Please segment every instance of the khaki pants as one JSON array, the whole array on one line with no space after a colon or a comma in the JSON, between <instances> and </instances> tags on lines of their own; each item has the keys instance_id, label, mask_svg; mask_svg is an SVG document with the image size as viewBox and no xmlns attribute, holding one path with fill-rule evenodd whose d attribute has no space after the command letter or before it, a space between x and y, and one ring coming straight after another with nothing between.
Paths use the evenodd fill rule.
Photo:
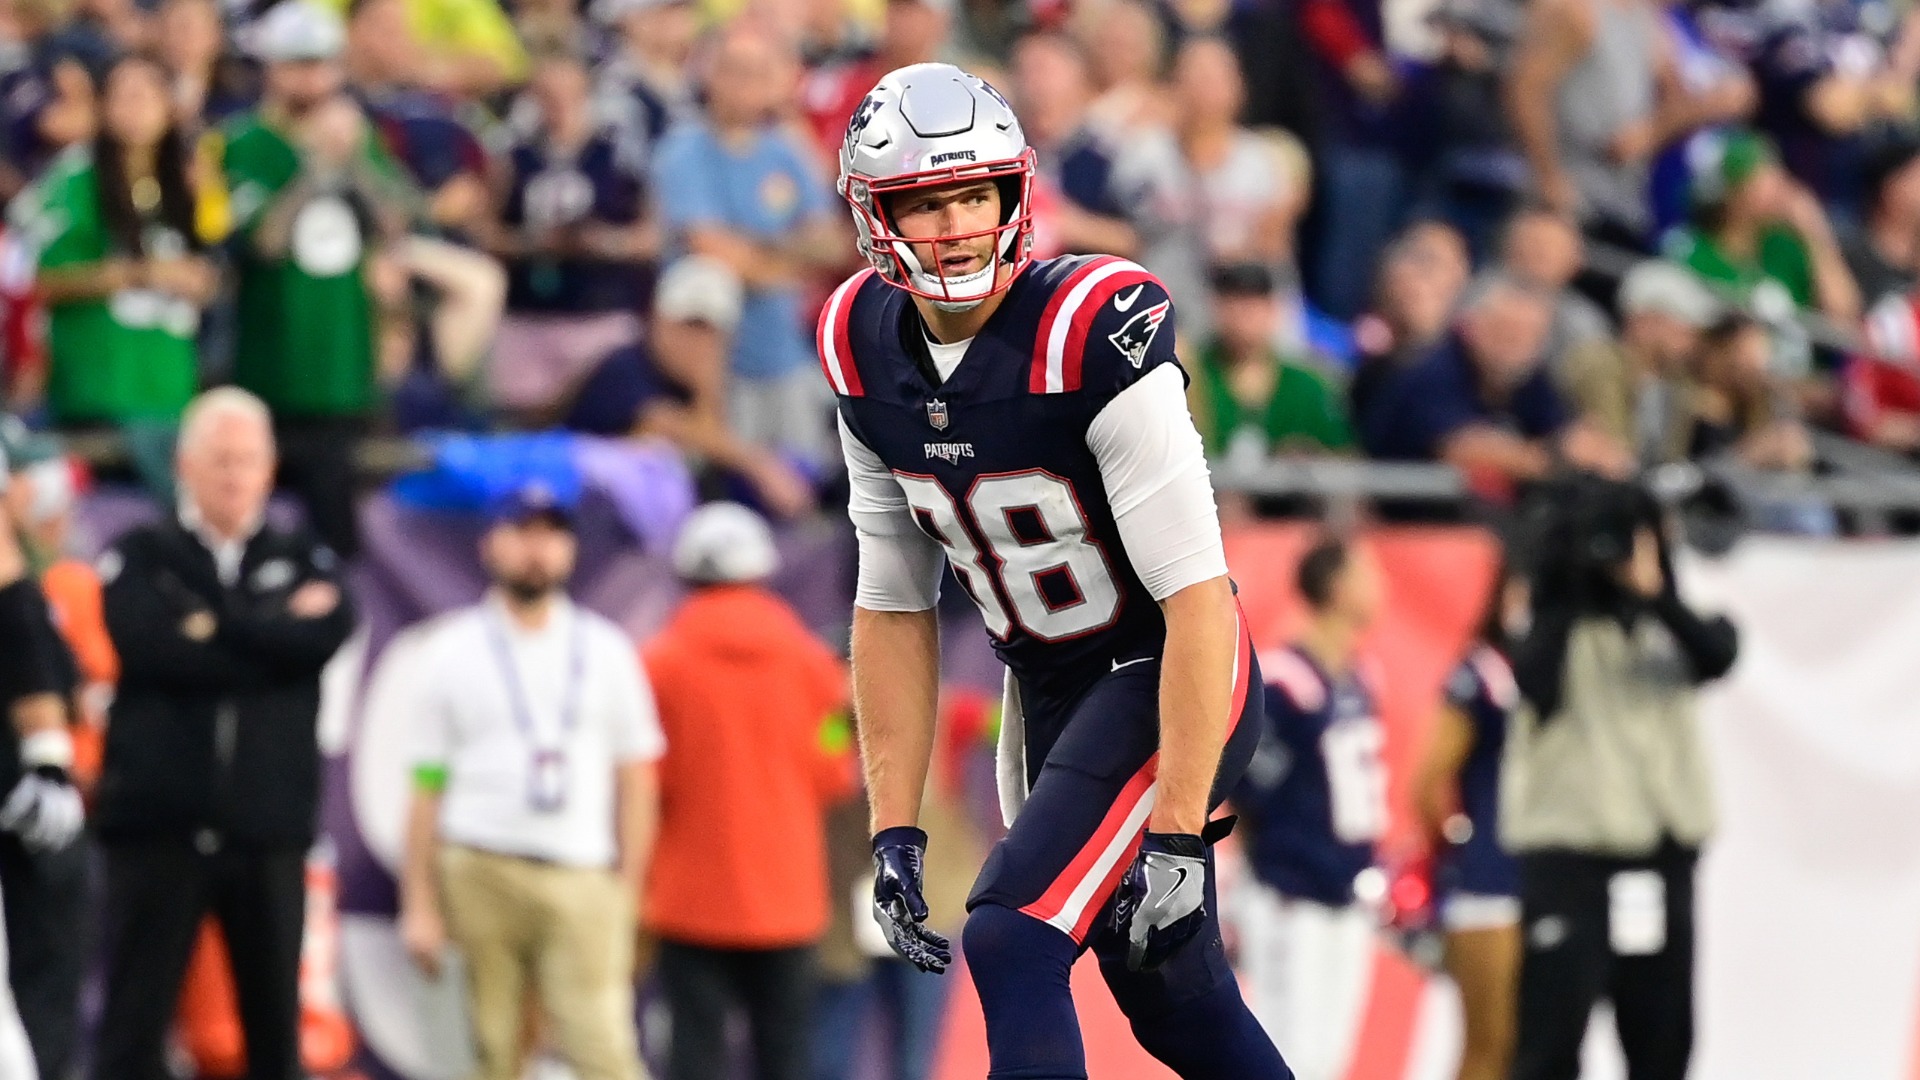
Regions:
<instances>
[{"instance_id":1,"label":"khaki pants","mask_svg":"<svg viewBox=\"0 0 1920 1080\"><path fill-rule=\"evenodd\" d=\"M449 845L440 852L449 935L465 956L478 1063L474 1080L518 1080L525 1051L522 1040L525 995L530 988L537 993L542 1015L559 1051L581 1080L640 1080L633 997L634 904L617 876L607 870L564 867Z\"/></svg>"}]
</instances>

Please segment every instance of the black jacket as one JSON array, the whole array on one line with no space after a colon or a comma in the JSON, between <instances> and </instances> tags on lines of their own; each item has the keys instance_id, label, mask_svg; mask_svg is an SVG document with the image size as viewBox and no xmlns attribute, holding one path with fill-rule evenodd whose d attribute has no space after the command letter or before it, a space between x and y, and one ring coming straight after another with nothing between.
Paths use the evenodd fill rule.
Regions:
<instances>
[{"instance_id":1,"label":"black jacket","mask_svg":"<svg viewBox=\"0 0 1920 1080\"><path fill-rule=\"evenodd\" d=\"M222 585L213 554L194 534L172 520L128 532L102 560L105 619L122 665L121 679L111 714L94 824L103 840L200 835L209 829L223 841L258 847L306 847L313 840L320 787L320 756L316 736L320 671L352 629L354 619L333 553L314 539L265 527L246 544L235 584ZM326 580L343 589L340 605L321 619L295 619L286 604L302 583ZM212 636L197 641L188 632L206 633L206 618L212 615Z\"/></svg>"},{"instance_id":2,"label":"black jacket","mask_svg":"<svg viewBox=\"0 0 1920 1080\"><path fill-rule=\"evenodd\" d=\"M43 593L36 582L27 577L0 588L0 792L10 792L21 775L17 734L10 719L13 704L23 697L48 692L71 696L76 683L76 668L70 652L54 625Z\"/></svg>"}]
</instances>

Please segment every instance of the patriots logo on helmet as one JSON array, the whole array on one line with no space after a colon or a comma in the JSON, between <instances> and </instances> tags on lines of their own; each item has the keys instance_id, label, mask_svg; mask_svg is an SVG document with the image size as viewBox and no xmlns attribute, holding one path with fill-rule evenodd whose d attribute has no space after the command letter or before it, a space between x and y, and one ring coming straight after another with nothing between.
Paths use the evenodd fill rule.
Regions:
<instances>
[{"instance_id":1,"label":"patriots logo on helmet","mask_svg":"<svg viewBox=\"0 0 1920 1080\"><path fill-rule=\"evenodd\" d=\"M1110 335L1108 339L1135 369L1143 365L1148 348L1170 311L1171 300L1163 301L1138 313L1125 323L1120 330Z\"/></svg>"}]
</instances>

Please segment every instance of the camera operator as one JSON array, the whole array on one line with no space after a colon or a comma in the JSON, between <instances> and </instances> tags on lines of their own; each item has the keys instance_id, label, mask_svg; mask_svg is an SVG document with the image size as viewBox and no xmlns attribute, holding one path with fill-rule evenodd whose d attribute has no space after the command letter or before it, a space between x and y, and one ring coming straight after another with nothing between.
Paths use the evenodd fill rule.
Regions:
<instances>
[{"instance_id":1,"label":"camera operator","mask_svg":"<svg viewBox=\"0 0 1920 1080\"><path fill-rule=\"evenodd\" d=\"M1728 672L1738 651L1734 627L1722 617L1701 618L1679 598L1657 504L1637 487L1590 478L1552 484L1545 493L1530 626L1513 648L1513 669L1522 693L1504 763L1500 817L1503 845L1520 857L1524 942L1513 1080L1570 1080L1578 1076L1581 1043L1596 1000L1611 999L1623 1050L1635 1080L1684 1080L1692 1045L1693 877L1699 849L1712 830L1712 798L1695 708L1695 688Z\"/></svg>"},{"instance_id":2,"label":"camera operator","mask_svg":"<svg viewBox=\"0 0 1920 1080\"><path fill-rule=\"evenodd\" d=\"M23 855L62 851L75 842L83 823L82 802L68 772L72 759L72 742L67 727L66 701L73 684L73 666L51 622L45 599L31 576L4 500L0 500L0 711L8 722L0 724L0 803L0 830ZM0 1076L31 1079L38 1074L34 1054L6 979L0 976ZM4 494L8 473L4 452L0 450L0 494ZM6 935L0 931L0 973L6 972Z\"/></svg>"}]
</instances>

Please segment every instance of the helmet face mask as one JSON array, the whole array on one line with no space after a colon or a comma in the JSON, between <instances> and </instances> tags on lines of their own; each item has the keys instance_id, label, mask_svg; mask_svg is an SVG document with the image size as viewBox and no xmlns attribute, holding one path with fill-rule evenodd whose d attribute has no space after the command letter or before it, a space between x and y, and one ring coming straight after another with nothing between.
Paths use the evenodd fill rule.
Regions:
<instances>
[{"instance_id":1,"label":"helmet face mask","mask_svg":"<svg viewBox=\"0 0 1920 1080\"><path fill-rule=\"evenodd\" d=\"M983 81L950 65L922 64L900 69L883 78L855 113L843 145L838 190L851 207L861 252L884 279L948 311L968 310L1009 285L1031 260L1034 157L1006 100ZM991 180L1000 191L1000 216L995 226L960 233L910 237L901 234L888 205L905 193L970 185ZM993 236L987 267L952 277L937 264L923 266L915 250L937 251L940 246Z\"/></svg>"}]
</instances>

